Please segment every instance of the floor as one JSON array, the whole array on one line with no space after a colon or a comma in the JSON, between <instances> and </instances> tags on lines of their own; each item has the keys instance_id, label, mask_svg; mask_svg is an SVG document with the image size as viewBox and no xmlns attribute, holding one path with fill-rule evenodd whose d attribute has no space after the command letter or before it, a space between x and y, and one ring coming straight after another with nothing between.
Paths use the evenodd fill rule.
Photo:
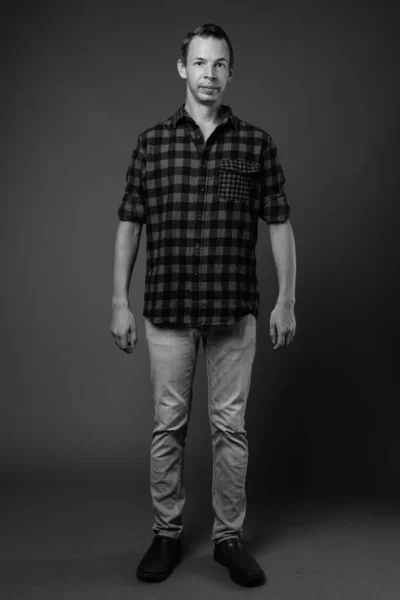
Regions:
<instances>
[{"instance_id":1,"label":"floor","mask_svg":"<svg viewBox=\"0 0 400 600\"><path fill-rule=\"evenodd\" d=\"M375 501L363 499L328 499L312 495L292 502L274 501L267 505L255 500L249 502L245 530L245 542L267 574L268 584L254 589L242 588L231 581L227 571L212 560L211 526L212 516L206 493L188 496L185 511L184 558L169 579L160 584L146 584L135 577L136 566L151 541L152 515L146 482L115 478L92 479L63 477L32 477L24 480L9 479L1 486L0 597L4 600L50 600L157 599L215 598L219 600L243 597L294 600L396 600L400 597L400 509L393 501Z\"/></svg>"}]
</instances>

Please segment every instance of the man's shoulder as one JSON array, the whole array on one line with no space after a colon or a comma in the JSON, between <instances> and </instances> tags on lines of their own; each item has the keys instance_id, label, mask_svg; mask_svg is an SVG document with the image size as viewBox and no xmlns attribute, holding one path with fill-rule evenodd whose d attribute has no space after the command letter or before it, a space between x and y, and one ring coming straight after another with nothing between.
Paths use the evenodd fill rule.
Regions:
<instances>
[{"instance_id":1,"label":"man's shoulder","mask_svg":"<svg viewBox=\"0 0 400 600\"><path fill-rule=\"evenodd\" d=\"M265 129L237 116L236 117L239 123L239 131L241 131L246 135L259 139L266 144L268 144L272 138L269 132Z\"/></svg>"},{"instance_id":2,"label":"man's shoulder","mask_svg":"<svg viewBox=\"0 0 400 600\"><path fill-rule=\"evenodd\" d=\"M247 137L259 140L263 145L268 146L271 142L272 139L270 134L267 130L244 119L233 113L232 115L238 125L237 130L243 137ZM145 142L152 139L156 139L166 131L172 131L174 128L174 120L176 116L176 112L148 127L139 133L139 140Z\"/></svg>"},{"instance_id":3,"label":"man's shoulder","mask_svg":"<svg viewBox=\"0 0 400 600\"><path fill-rule=\"evenodd\" d=\"M146 128L146 129L139 133L139 138L144 139L153 137L164 130L169 130L173 129L173 123L174 113L172 115L159 121L152 125Z\"/></svg>"}]
</instances>

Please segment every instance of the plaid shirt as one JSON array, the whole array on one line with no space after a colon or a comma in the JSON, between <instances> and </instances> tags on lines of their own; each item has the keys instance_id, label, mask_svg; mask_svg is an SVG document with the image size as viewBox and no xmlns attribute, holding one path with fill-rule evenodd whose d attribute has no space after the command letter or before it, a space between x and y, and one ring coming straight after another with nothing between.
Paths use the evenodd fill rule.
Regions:
<instances>
[{"instance_id":1,"label":"plaid shirt","mask_svg":"<svg viewBox=\"0 0 400 600\"><path fill-rule=\"evenodd\" d=\"M259 317L259 293L255 249L258 232L258 218L268 223L281 223L289 219L290 209L283 187L285 179L277 154L276 145L268 133L235 116L229 106L221 105L222 120L206 141L197 123L191 118L182 104L174 115L146 130L138 136L126 176L127 185L118 212L119 220L146 222L147 253L143 316L155 324L166 322L194 327L230 325L249 313Z\"/></svg>"}]
</instances>

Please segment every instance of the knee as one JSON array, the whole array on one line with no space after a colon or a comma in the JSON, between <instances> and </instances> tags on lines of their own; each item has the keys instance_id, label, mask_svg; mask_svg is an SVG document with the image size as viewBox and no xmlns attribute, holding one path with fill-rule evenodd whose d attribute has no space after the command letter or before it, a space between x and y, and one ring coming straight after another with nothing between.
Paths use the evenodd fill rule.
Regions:
<instances>
[{"instance_id":1,"label":"knee","mask_svg":"<svg viewBox=\"0 0 400 600\"><path fill-rule=\"evenodd\" d=\"M244 417L241 413L213 411L210 416L211 423L214 429L226 435L231 436L244 435L246 434Z\"/></svg>"},{"instance_id":2,"label":"knee","mask_svg":"<svg viewBox=\"0 0 400 600\"><path fill-rule=\"evenodd\" d=\"M159 431L169 431L167 432L179 431L187 428L189 419L188 409L185 403L179 402L173 402L169 401L161 401L156 404L154 414L154 420L155 428Z\"/></svg>"}]
</instances>

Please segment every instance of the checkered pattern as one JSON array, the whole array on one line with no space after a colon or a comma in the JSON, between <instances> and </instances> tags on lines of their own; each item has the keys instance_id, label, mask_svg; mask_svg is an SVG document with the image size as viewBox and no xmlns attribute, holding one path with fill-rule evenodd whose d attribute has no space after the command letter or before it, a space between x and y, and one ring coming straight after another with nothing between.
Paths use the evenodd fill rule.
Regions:
<instances>
[{"instance_id":1,"label":"checkered pattern","mask_svg":"<svg viewBox=\"0 0 400 600\"><path fill-rule=\"evenodd\" d=\"M268 133L235 116L229 106L221 105L222 121L205 142L200 129L182 104L174 115L146 130L138 136L127 173L125 193L118 211L118 219L146 223L147 257L143 316L154 323L184 324L191 327L230 325L248 313L259 315L259 295L255 249L258 232L258 218L269 224L285 222L290 216L290 207L284 189L285 177L278 159L276 145Z\"/></svg>"}]
</instances>

